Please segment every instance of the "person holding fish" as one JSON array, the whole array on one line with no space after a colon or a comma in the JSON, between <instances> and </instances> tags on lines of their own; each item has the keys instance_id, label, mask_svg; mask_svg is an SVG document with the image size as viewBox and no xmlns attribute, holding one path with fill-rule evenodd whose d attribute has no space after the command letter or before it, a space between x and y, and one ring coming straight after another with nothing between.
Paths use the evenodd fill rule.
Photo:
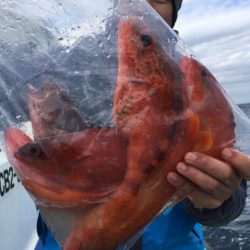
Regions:
<instances>
[{"instance_id":1,"label":"person holding fish","mask_svg":"<svg viewBox=\"0 0 250 250\"><path fill-rule=\"evenodd\" d=\"M193 250L205 249L205 242L201 227L203 225L214 227L224 225L238 217L244 209L246 197L246 179L250 179L250 157L231 148L227 148L222 151L222 156L220 160L204 154L196 152L189 152L186 154L183 162L179 162L176 167L176 172L171 172L166 176L166 180L181 194L188 197L173 207L166 210L146 227L142 236L131 249L136 250L178 249ZM162 17L169 25L173 28L176 21L178 12L182 4L182 0L146 0ZM41 217L39 217L38 224L38 232L40 240L36 250L44 249L55 250L60 249L46 225Z\"/></svg>"}]
</instances>

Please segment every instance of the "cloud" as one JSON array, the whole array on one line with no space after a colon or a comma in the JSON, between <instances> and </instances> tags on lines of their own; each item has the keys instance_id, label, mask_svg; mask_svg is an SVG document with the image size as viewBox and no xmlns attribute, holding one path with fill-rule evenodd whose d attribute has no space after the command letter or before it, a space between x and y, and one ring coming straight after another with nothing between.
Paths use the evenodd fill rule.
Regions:
<instances>
[{"instance_id":1,"label":"cloud","mask_svg":"<svg viewBox=\"0 0 250 250\"><path fill-rule=\"evenodd\" d=\"M216 0L205 1L189 0L184 0L182 9L179 14L179 18L175 28L179 30L181 36L192 49L197 57L209 68L236 103L250 103L250 15L250 2L247 0L230 0L226 1Z\"/></svg>"}]
</instances>

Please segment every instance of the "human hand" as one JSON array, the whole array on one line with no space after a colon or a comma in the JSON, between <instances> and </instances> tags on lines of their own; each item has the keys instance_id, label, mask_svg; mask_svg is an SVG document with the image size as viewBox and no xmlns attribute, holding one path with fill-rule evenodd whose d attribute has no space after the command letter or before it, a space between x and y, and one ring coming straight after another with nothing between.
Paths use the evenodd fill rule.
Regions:
<instances>
[{"instance_id":1,"label":"human hand","mask_svg":"<svg viewBox=\"0 0 250 250\"><path fill-rule=\"evenodd\" d=\"M168 181L176 188L179 193L184 195L188 197L194 205L195 207L200 208L214 209L218 207L231 196L238 187L241 181L241 178L230 164L200 153L194 152L190 152L185 155L185 162L178 163L176 169L178 173L170 172L167 176Z\"/></svg>"},{"instance_id":2,"label":"human hand","mask_svg":"<svg viewBox=\"0 0 250 250\"><path fill-rule=\"evenodd\" d=\"M228 148L223 150L222 155L225 160L231 164L233 168L240 176L245 178L246 179L250 180L250 156L242 153L238 151Z\"/></svg>"}]
</instances>

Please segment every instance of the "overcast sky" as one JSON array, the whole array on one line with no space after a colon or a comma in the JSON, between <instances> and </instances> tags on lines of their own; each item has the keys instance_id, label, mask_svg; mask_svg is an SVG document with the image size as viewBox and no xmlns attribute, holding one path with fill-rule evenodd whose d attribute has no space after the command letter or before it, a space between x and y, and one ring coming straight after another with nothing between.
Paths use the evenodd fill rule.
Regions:
<instances>
[{"instance_id":1,"label":"overcast sky","mask_svg":"<svg viewBox=\"0 0 250 250\"><path fill-rule=\"evenodd\" d=\"M184 0L182 8L179 14L178 21L175 28L179 30L180 35L191 48L195 54L212 72L236 103L250 103L250 0L228 0L224 1L220 0Z\"/></svg>"}]
</instances>

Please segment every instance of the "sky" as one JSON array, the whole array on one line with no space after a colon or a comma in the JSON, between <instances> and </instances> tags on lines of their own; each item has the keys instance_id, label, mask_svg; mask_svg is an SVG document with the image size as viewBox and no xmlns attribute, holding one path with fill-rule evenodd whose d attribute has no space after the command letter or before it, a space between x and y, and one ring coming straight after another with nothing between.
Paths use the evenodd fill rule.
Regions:
<instances>
[{"instance_id":1,"label":"sky","mask_svg":"<svg viewBox=\"0 0 250 250\"><path fill-rule=\"evenodd\" d=\"M224 1L220 0L183 0L183 4L179 14L178 20L175 27L179 32L181 37L192 50L198 59L212 72L235 103L250 103L250 0L228 0Z\"/></svg>"}]
</instances>

